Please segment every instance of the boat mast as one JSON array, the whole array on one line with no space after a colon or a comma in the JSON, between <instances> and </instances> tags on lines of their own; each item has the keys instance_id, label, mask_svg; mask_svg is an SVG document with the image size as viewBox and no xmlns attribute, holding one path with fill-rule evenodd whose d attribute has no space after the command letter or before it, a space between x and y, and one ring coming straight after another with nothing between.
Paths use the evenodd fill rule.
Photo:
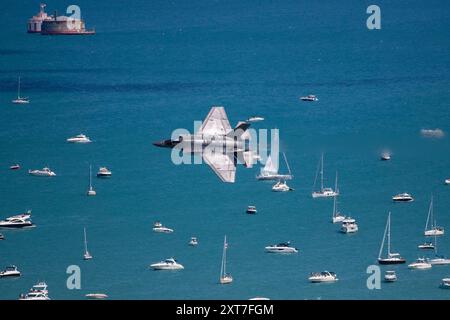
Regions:
<instances>
[{"instance_id":1,"label":"boat mast","mask_svg":"<svg viewBox=\"0 0 450 320\"><path fill-rule=\"evenodd\" d=\"M337 199L336 201L337 196L333 197L333 219L336 215L337 205ZM335 190L337 193L338 185L338 173L336 170L335 186Z\"/></svg>"},{"instance_id":2,"label":"boat mast","mask_svg":"<svg viewBox=\"0 0 450 320\"><path fill-rule=\"evenodd\" d=\"M88 253L87 242L86 232L86 228L84 226L84 237L85 249L85 253Z\"/></svg>"},{"instance_id":3,"label":"boat mast","mask_svg":"<svg viewBox=\"0 0 450 320\"><path fill-rule=\"evenodd\" d=\"M226 249L227 245L226 240L226 234L224 240L223 252L221 268L220 277L223 278L225 276L226 272Z\"/></svg>"},{"instance_id":4,"label":"boat mast","mask_svg":"<svg viewBox=\"0 0 450 320\"><path fill-rule=\"evenodd\" d=\"M283 156L287 167L289 176L291 176L291 170L286 157L284 152L283 151Z\"/></svg>"},{"instance_id":5,"label":"boat mast","mask_svg":"<svg viewBox=\"0 0 450 320\"><path fill-rule=\"evenodd\" d=\"M320 170L321 178L321 191L323 191L323 168L324 170L323 165L324 161L323 160L323 154L322 152L321 159L321 172Z\"/></svg>"},{"instance_id":6,"label":"boat mast","mask_svg":"<svg viewBox=\"0 0 450 320\"><path fill-rule=\"evenodd\" d=\"M382 258L381 257L384 246L384 244L388 228L390 224L390 213L389 211L387 223L385 229L384 233L383 238L380 249L378 259Z\"/></svg>"},{"instance_id":7,"label":"boat mast","mask_svg":"<svg viewBox=\"0 0 450 320\"><path fill-rule=\"evenodd\" d=\"M20 99L20 79L21 79L19 75L18 80L18 94L17 98Z\"/></svg>"},{"instance_id":8,"label":"boat mast","mask_svg":"<svg viewBox=\"0 0 450 320\"><path fill-rule=\"evenodd\" d=\"M89 190L92 190L92 173L91 164L89 167Z\"/></svg>"},{"instance_id":9,"label":"boat mast","mask_svg":"<svg viewBox=\"0 0 450 320\"><path fill-rule=\"evenodd\" d=\"M387 234L388 238L388 257L390 257L391 252L390 248L391 250L391 226L390 217L391 213L389 211L388 222L388 236Z\"/></svg>"},{"instance_id":10,"label":"boat mast","mask_svg":"<svg viewBox=\"0 0 450 320\"><path fill-rule=\"evenodd\" d=\"M433 223L433 196L431 196L430 204L429 209L429 210L426 223L425 230L426 231L427 231L428 225L431 217L431 223Z\"/></svg>"}]
</instances>

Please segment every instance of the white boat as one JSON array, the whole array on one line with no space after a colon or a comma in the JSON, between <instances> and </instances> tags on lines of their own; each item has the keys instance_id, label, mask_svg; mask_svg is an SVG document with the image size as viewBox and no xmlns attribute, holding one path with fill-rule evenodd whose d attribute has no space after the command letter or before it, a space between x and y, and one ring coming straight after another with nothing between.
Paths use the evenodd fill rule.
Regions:
<instances>
[{"instance_id":1,"label":"white boat","mask_svg":"<svg viewBox=\"0 0 450 320\"><path fill-rule=\"evenodd\" d=\"M444 136L445 135L443 130L438 128L434 129L420 129L422 130L420 132L422 136L429 138L440 138Z\"/></svg>"},{"instance_id":2,"label":"white boat","mask_svg":"<svg viewBox=\"0 0 450 320\"><path fill-rule=\"evenodd\" d=\"M450 278L443 278L441 281L441 288L448 289L450 289Z\"/></svg>"},{"instance_id":3,"label":"white boat","mask_svg":"<svg viewBox=\"0 0 450 320\"><path fill-rule=\"evenodd\" d=\"M28 98L26 97L22 97L20 96L20 92L21 80L19 76L18 79L18 88L17 99L12 100L12 103L17 104L28 104L30 102Z\"/></svg>"},{"instance_id":4,"label":"white boat","mask_svg":"<svg viewBox=\"0 0 450 320\"><path fill-rule=\"evenodd\" d=\"M435 234L434 241L435 239L434 245L434 249L435 257L433 258L428 258L427 261L432 265L449 265L450 263L450 259L445 257L441 255L438 255L437 237Z\"/></svg>"},{"instance_id":5,"label":"white boat","mask_svg":"<svg viewBox=\"0 0 450 320\"><path fill-rule=\"evenodd\" d=\"M164 226L158 221L154 223L153 227L153 231L159 233L172 233L174 230L170 228Z\"/></svg>"},{"instance_id":6,"label":"white boat","mask_svg":"<svg viewBox=\"0 0 450 320\"><path fill-rule=\"evenodd\" d=\"M314 95L310 95L312 94L305 96L299 98L303 101L313 102L318 101L318 98Z\"/></svg>"},{"instance_id":7,"label":"white boat","mask_svg":"<svg viewBox=\"0 0 450 320\"><path fill-rule=\"evenodd\" d=\"M384 276L384 280L387 282L393 282L397 281L397 277L396 272L391 270L392 271L386 271Z\"/></svg>"},{"instance_id":8,"label":"white boat","mask_svg":"<svg viewBox=\"0 0 450 320\"><path fill-rule=\"evenodd\" d=\"M256 178L258 180L290 180L293 178L287 158L284 152L283 151L283 156L286 166L288 170L288 174L279 174L279 167L278 158L273 159L271 154L269 155L263 168L261 168L260 173Z\"/></svg>"},{"instance_id":9,"label":"white boat","mask_svg":"<svg viewBox=\"0 0 450 320\"><path fill-rule=\"evenodd\" d=\"M342 223L340 231L343 233L356 233L358 230L358 225L355 219L354 219L350 217L346 217L346 218L342 220Z\"/></svg>"},{"instance_id":10,"label":"white boat","mask_svg":"<svg viewBox=\"0 0 450 320\"><path fill-rule=\"evenodd\" d=\"M89 299L104 299L108 298L108 295L103 293L88 293L90 294L86 294L85 297Z\"/></svg>"},{"instance_id":11,"label":"white boat","mask_svg":"<svg viewBox=\"0 0 450 320\"><path fill-rule=\"evenodd\" d=\"M320 163L320 175L321 185L320 190L314 191L312 193L312 197L314 198L329 197L334 197L338 195L339 194L337 190L336 191L331 188L325 187L324 186L324 161L323 159L324 157L322 152ZM316 187L316 185L318 174L319 174L319 170L317 170L316 173L315 182L314 180L313 191Z\"/></svg>"},{"instance_id":12,"label":"white boat","mask_svg":"<svg viewBox=\"0 0 450 320\"><path fill-rule=\"evenodd\" d=\"M410 202L414 200L412 196L410 194L406 193L400 193L402 194L398 194L392 197L392 200L395 202Z\"/></svg>"},{"instance_id":13,"label":"white boat","mask_svg":"<svg viewBox=\"0 0 450 320\"><path fill-rule=\"evenodd\" d=\"M289 187L285 181L281 181L280 179L272 188L272 191L277 192L282 192L293 191L293 189Z\"/></svg>"},{"instance_id":14,"label":"white boat","mask_svg":"<svg viewBox=\"0 0 450 320\"><path fill-rule=\"evenodd\" d=\"M431 242L425 242L423 243L418 245L418 248L421 249L434 249L435 247L433 243Z\"/></svg>"},{"instance_id":15,"label":"white boat","mask_svg":"<svg viewBox=\"0 0 450 320\"><path fill-rule=\"evenodd\" d=\"M89 143L92 141L87 136L83 134L80 134L73 137L68 138L66 141L70 143Z\"/></svg>"},{"instance_id":16,"label":"white boat","mask_svg":"<svg viewBox=\"0 0 450 320\"><path fill-rule=\"evenodd\" d=\"M31 210L27 210L25 213L17 215L12 216L5 219L5 220L9 221L8 220L20 219L24 219L26 220L31 218L32 211Z\"/></svg>"},{"instance_id":17,"label":"white boat","mask_svg":"<svg viewBox=\"0 0 450 320\"><path fill-rule=\"evenodd\" d=\"M450 185L450 178L444 180L446 181L444 182L446 185Z\"/></svg>"},{"instance_id":18,"label":"white boat","mask_svg":"<svg viewBox=\"0 0 450 320\"><path fill-rule=\"evenodd\" d=\"M89 169L89 188L87 192L87 195L90 196L94 196L96 195L96 191L93 189L92 182L92 169L90 164Z\"/></svg>"},{"instance_id":19,"label":"white boat","mask_svg":"<svg viewBox=\"0 0 450 320\"><path fill-rule=\"evenodd\" d=\"M389 212L385 229L382 242L380 247L378 259L378 263L383 265L392 264L402 264L406 262L406 260L405 259L401 257L399 253L392 253L391 250L391 227L390 223L391 219L391 212ZM386 235L387 237L387 243L388 241L387 250L387 257L383 258L382 257L383 250L385 241L386 239Z\"/></svg>"},{"instance_id":20,"label":"white boat","mask_svg":"<svg viewBox=\"0 0 450 320\"><path fill-rule=\"evenodd\" d=\"M179 264L174 258L170 258L150 265L150 267L154 269L155 270L179 270L184 269L183 265Z\"/></svg>"},{"instance_id":21,"label":"white boat","mask_svg":"<svg viewBox=\"0 0 450 320\"><path fill-rule=\"evenodd\" d=\"M265 247L265 251L269 253L284 253L288 254L293 253L297 253L298 251L298 249L290 246L290 241L282 243L271 245Z\"/></svg>"},{"instance_id":22,"label":"white boat","mask_svg":"<svg viewBox=\"0 0 450 320\"><path fill-rule=\"evenodd\" d=\"M334 282L338 281L338 279L336 273L327 271L322 271L324 272L317 272L311 273L309 277L308 278L309 281L314 283L327 282Z\"/></svg>"},{"instance_id":23,"label":"white boat","mask_svg":"<svg viewBox=\"0 0 450 320\"><path fill-rule=\"evenodd\" d=\"M391 156L389 152L383 152L381 155L380 159L383 161L387 161L391 160Z\"/></svg>"},{"instance_id":24,"label":"white boat","mask_svg":"<svg viewBox=\"0 0 450 320\"><path fill-rule=\"evenodd\" d=\"M0 228L16 229L21 228L25 228L34 227L34 225L31 220L27 219L19 218L12 218L12 220L11 217L9 219L0 221Z\"/></svg>"},{"instance_id":25,"label":"white boat","mask_svg":"<svg viewBox=\"0 0 450 320\"><path fill-rule=\"evenodd\" d=\"M246 213L251 214L256 214L257 212L256 206L248 206L246 212Z\"/></svg>"},{"instance_id":26,"label":"white boat","mask_svg":"<svg viewBox=\"0 0 450 320\"><path fill-rule=\"evenodd\" d=\"M443 227L436 226L436 220L434 219L433 212L433 197L431 197L431 199L427 218L424 233L425 236L439 236L443 235L445 231Z\"/></svg>"},{"instance_id":27,"label":"white boat","mask_svg":"<svg viewBox=\"0 0 450 320\"><path fill-rule=\"evenodd\" d=\"M257 296L249 299L247 300L271 300L269 299L270 298Z\"/></svg>"},{"instance_id":28,"label":"white boat","mask_svg":"<svg viewBox=\"0 0 450 320\"><path fill-rule=\"evenodd\" d=\"M333 200L333 206L332 223L340 223L345 220L345 216L340 213L337 207L337 200L338 196L335 196ZM338 173L336 171L335 187L335 189L338 193Z\"/></svg>"},{"instance_id":29,"label":"white boat","mask_svg":"<svg viewBox=\"0 0 450 320\"><path fill-rule=\"evenodd\" d=\"M27 172L31 175L35 176L48 177L52 177L57 175L47 167L45 167L41 170L37 169L35 170L30 170Z\"/></svg>"},{"instance_id":30,"label":"white boat","mask_svg":"<svg viewBox=\"0 0 450 320\"><path fill-rule=\"evenodd\" d=\"M232 282L233 282L233 278L230 274L226 272L226 255L228 247L228 244L226 238L226 234L224 238L223 252L221 265L220 276L219 280L221 284L228 284Z\"/></svg>"},{"instance_id":31,"label":"white boat","mask_svg":"<svg viewBox=\"0 0 450 320\"><path fill-rule=\"evenodd\" d=\"M254 116L249 118L245 121L248 122L255 122L264 121L264 118L262 118L264 117Z\"/></svg>"},{"instance_id":32,"label":"white boat","mask_svg":"<svg viewBox=\"0 0 450 320\"><path fill-rule=\"evenodd\" d=\"M5 268L5 270L1 271L0 272L0 278L5 277L17 277L21 275L20 271L18 270L16 266L12 265Z\"/></svg>"},{"instance_id":33,"label":"white boat","mask_svg":"<svg viewBox=\"0 0 450 320\"><path fill-rule=\"evenodd\" d=\"M97 177L102 178L108 178L112 176L112 172L105 167L100 167L98 172L97 173Z\"/></svg>"},{"instance_id":34,"label":"white boat","mask_svg":"<svg viewBox=\"0 0 450 320\"><path fill-rule=\"evenodd\" d=\"M12 170L19 170L20 169L20 165L19 164L15 164L13 165L12 165L9 167L11 171Z\"/></svg>"},{"instance_id":35,"label":"white boat","mask_svg":"<svg viewBox=\"0 0 450 320\"><path fill-rule=\"evenodd\" d=\"M85 248L83 258L85 260L89 260L93 258L91 254L90 254L88 250L87 241L86 228L84 228L84 250Z\"/></svg>"},{"instance_id":36,"label":"white boat","mask_svg":"<svg viewBox=\"0 0 450 320\"><path fill-rule=\"evenodd\" d=\"M416 261L408 265L409 268L411 269L415 269L424 270L432 268L432 265L428 262L427 262L425 258L418 258Z\"/></svg>"},{"instance_id":37,"label":"white boat","mask_svg":"<svg viewBox=\"0 0 450 320\"><path fill-rule=\"evenodd\" d=\"M189 245L192 246L197 246L198 244L198 239L195 237L191 237L190 242L189 240Z\"/></svg>"},{"instance_id":38,"label":"white boat","mask_svg":"<svg viewBox=\"0 0 450 320\"><path fill-rule=\"evenodd\" d=\"M31 288L27 294L21 294L19 298L19 300L51 300L48 296L47 284L44 282L39 282L39 283L35 285Z\"/></svg>"}]
</instances>

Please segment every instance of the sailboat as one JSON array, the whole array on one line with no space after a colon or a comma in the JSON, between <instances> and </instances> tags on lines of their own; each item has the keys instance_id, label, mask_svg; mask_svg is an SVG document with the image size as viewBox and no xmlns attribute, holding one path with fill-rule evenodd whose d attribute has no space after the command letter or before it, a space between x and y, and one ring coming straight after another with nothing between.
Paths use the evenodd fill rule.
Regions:
<instances>
[{"instance_id":1,"label":"sailboat","mask_svg":"<svg viewBox=\"0 0 450 320\"><path fill-rule=\"evenodd\" d=\"M320 169L321 183L321 187L319 191L314 191L312 192L312 196L313 198L326 197L334 197L338 195L338 192L333 190L332 188L324 187L323 180L325 179L323 178L324 172L324 165L323 154L322 152L320 163ZM316 185L318 172L316 172L316 175L314 183L313 190L315 189Z\"/></svg>"},{"instance_id":2,"label":"sailboat","mask_svg":"<svg viewBox=\"0 0 450 320\"><path fill-rule=\"evenodd\" d=\"M26 97L20 97L20 76L18 79L18 90L17 99L12 100L12 103L17 104L28 104L30 102L28 98Z\"/></svg>"},{"instance_id":3,"label":"sailboat","mask_svg":"<svg viewBox=\"0 0 450 320\"><path fill-rule=\"evenodd\" d=\"M446 265L450 264L450 259L443 257L445 256L439 255L438 256L437 249L437 235L435 235L434 238L434 247L435 257L431 259L428 259L428 263L429 263L432 265Z\"/></svg>"},{"instance_id":4,"label":"sailboat","mask_svg":"<svg viewBox=\"0 0 450 320\"><path fill-rule=\"evenodd\" d=\"M389 212L386 227L384 233L383 239L381 245L378 258L378 263L381 264L401 264L406 262L406 260L405 259L401 257L399 253L391 253L391 235L390 237L391 229L390 225L391 217L391 212ZM386 235L387 235L388 247L387 255L386 259L381 257L383 251L384 245L386 239Z\"/></svg>"},{"instance_id":5,"label":"sailboat","mask_svg":"<svg viewBox=\"0 0 450 320\"><path fill-rule=\"evenodd\" d=\"M223 252L220 276L220 283L223 284L228 284L232 282L233 280L232 276L231 275L226 273L226 253L228 245L226 238L226 234L224 240Z\"/></svg>"},{"instance_id":6,"label":"sailboat","mask_svg":"<svg viewBox=\"0 0 450 320\"><path fill-rule=\"evenodd\" d=\"M93 189L92 184L92 169L90 164L89 169L89 190L87 191L87 195L90 196L94 196L96 195L96 191Z\"/></svg>"},{"instance_id":7,"label":"sailboat","mask_svg":"<svg viewBox=\"0 0 450 320\"><path fill-rule=\"evenodd\" d=\"M288 170L288 174L279 174L278 172L279 168L278 163L277 161L273 162L271 155L267 158L265 166L260 170L260 175L256 176L257 180L289 180L293 178L285 153L283 151L283 155L286 166Z\"/></svg>"},{"instance_id":8,"label":"sailboat","mask_svg":"<svg viewBox=\"0 0 450 320\"><path fill-rule=\"evenodd\" d=\"M424 232L425 237L426 236L439 236L444 234L444 228L442 227L438 227L436 224L436 220L433 220L433 197L431 197L430 205ZM430 222L431 223L430 228L428 230Z\"/></svg>"},{"instance_id":9,"label":"sailboat","mask_svg":"<svg viewBox=\"0 0 450 320\"><path fill-rule=\"evenodd\" d=\"M84 260L88 260L92 259L92 255L88 252L87 243L86 228L84 228L84 239L85 251L83 256Z\"/></svg>"},{"instance_id":10,"label":"sailboat","mask_svg":"<svg viewBox=\"0 0 450 320\"><path fill-rule=\"evenodd\" d=\"M337 196L335 196L333 200L333 208L332 223L338 223L342 222L345 218L345 216L340 213L337 208ZM338 193L338 173L336 171L335 187L335 189Z\"/></svg>"}]
</instances>

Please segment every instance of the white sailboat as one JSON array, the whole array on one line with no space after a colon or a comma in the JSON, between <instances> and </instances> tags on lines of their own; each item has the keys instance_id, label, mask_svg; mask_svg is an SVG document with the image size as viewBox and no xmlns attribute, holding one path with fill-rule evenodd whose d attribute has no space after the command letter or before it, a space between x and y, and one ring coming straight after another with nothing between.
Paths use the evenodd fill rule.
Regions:
<instances>
[{"instance_id":1,"label":"white sailboat","mask_svg":"<svg viewBox=\"0 0 450 320\"><path fill-rule=\"evenodd\" d=\"M378 258L378 263L381 264L401 264L406 262L404 258L401 257L399 253L392 253L391 250L391 239L390 232L391 234L390 225L391 212L389 212L386 227L384 233L383 239L381 245ZM383 251L384 245L386 238L386 234L387 235L388 249L386 258L381 258Z\"/></svg>"},{"instance_id":2,"label":"white sailboat","mask_svg":"<svg viewBox=\"0 0 450 320\"><path fill-rule=\"evenodd\" d=\"M12 103L17 104L28 104L30 102L28 98L26 97L20 97L20 75L18 78L18 90L17 99L12 100Z\"/></svg>"},{"instance_id":3,"label":"white sailboat","mask_svg":"<svg viewBox=\"0 0 450 320\"><path fill-rule=\"evenodd\" d=\"M427 259L430 264L433 265L446 265L450 264L450 259L438 254L437 249L437 237L435 234L434 239L434 247L435 257L431 259Z\"/></svg>"},{"instance_id":4,"label":"white sailboat","mask_svg":"<svg viewBox=\"0 0 450 320\"><path fill-rule=\"evenodd\" d=\"M270 154L268 157L265 165L260 171L260 175L256 176L257 180L291 180L293 177L291 173L290 167L287 160L285 153L283 151L283 156L286 166L288 170L288 174L280 174L278 173L279 169L279 166L278 161L273 161L273 160Z\"/></svg>"},{"instance_id":5,"label":"white sailboat","mask_svg":"<svg viewBox=\"0 0 450 320\"><path fill-rule=\"evenodd\" d=\"M91 254L88 251L87 243L86 228L84 228L84 241L85 251L83 256L84 260L89 260L93 258Z\"/></svg>"},{"instance_id":6,"label":"white sailboat","mask_svg":"<svg viewBox=\"0 0 450 320\"><path fill-rule=\"evenodd\" d=\"M345 218L345 216L340 213L337 207L337 196L335 196L333 200L333 208L332 223L338 223L342 222ZM338 174L336 171L335 185L335 189L338 193Z\"/></svg>"},{"instance_id":7,"label":"white sailboat","mask_svg":"<svg viewBox=\"0 0 450 320\"><path fill-rule=\"evenodd\" d=\"M227 274L226 271L226 253L228 246L228 244L226 238L226 234L225 236L224 241L223 251L221 268L220 275L220 283L223 284L228 284L232 282L233 280L231 274Z\"/></svg>"},{"instance_id":8,"label":"white sailboat","mask_svg":"<svg viewBox=\"0 0 450 320\"><path fill-rule=\"evenodd\" d=\"M426 236L439 236L444 234L444 228L436 225L436 220L434 220L433 213L433 197L431 197L430 205L424 232L425 237ZM430 226L428 225L431 224Z\"/></svg>"},{"instance_id":9,"label":"white sailboat","mask_svg":"<svg viewBox=\"0 0 450 320\"><path fill-rule=\"evenodd\" d=\"M87 191L87 195L90 196L94 196L96 195L96 191L93 189L92 184L92 169L90 164L89 169L89 190Z\"/></svg>"},{"instance_id":10,"label":"white sailboat","mask_svg":"<svg viewBox=\"0 0 450 320\"><path fill-rule=\"evenodd\" d=\"M324 165L323 154L322 152L320 163L320 173L321 185L320 190L316 191L313 190L317 187L316 186L317 178L319 171L316 172L316 175L313 187L312 197L314 198L325 197L334 197L338 195L338 194L337 190L333 190L333 189L328 187L324 187L324 177L323 179L324 173Z\"/></svg>"}]
</instances>

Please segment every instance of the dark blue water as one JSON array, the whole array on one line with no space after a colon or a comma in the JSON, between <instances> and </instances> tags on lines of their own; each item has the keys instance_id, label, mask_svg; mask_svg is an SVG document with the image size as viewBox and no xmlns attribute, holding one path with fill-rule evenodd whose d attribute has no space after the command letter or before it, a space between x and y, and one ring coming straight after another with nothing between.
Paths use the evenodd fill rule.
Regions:
<instances>
[{"instance_id":1,"label":"dark blue water","mask_svg":"<svg viewBox=\"0 0 450 320\"><path fill-rule=\"evenodd\" d=\"M1 16L0 77L0 218L32 208L36 228L24 231L2 231L8 239L0 243L0 267L15 263L23 273L20 279L0 279L0 299L14 299L40 279L47 281L52 299L82 299L88 292L105 292L113 299L245 299L259 295L277 299L449 299L450 292L438 288L441 278L450 276L450 266L436 266L428 271L412 271L403 266L394 267L400 280L379 290L366 289L366 268L376 261L388 211L392 211L393 247L410 262L418 257L430 196L433 192L438 223L450 230L450 190L442 184L450 174L450 145L448 135L441 139L426 139L420 136L421 128L440 128L449 134L450 78L450 4L446 1L377 1L382 13L382 30L369 31L366 27L368 1L191 1L77 1L88 28L96 27L97 35L86 37L49 37L25 33L27 19L38 11L38 3L22 0L3 3ZM238 168L236 184L223 184L207 166L173 166L169 151L153 147L150 142L168 137L175 128L193 129L193 120L203 120L212 105L224 105L232 124L257 113L267 119L256 127L280 129L281 148L287 155L295 177L291 184L295 192L280 194L271 192L271 184L254 180L259 168ZM340 209L358 219L360 232L351 236L338 233L338 226L331 223L332 200L313 200L310 195L320 152L325 151L326 184L332 184L337 169L340 176ZM94 180L97 197L87 198L88 165L109 167L114 173L111 180ZM218 285L223 238L226 233L229 241L228 268L235 280L230 286ZM265 245L290 239L301 251L295 256L276 256L263 253ZM174 255L186 268L180 272L155 272L148 269L149 264ZM334 270L341 280L334 285L312 285L306 279L311 271ZM81 290L66 289L66 268L70 265L81 266ZM25 171L49 165L59 176L49 179L30 177ZM22 78L22 93L32 99L30 105L12 105L19 74ZM95 141L88 145L68 145L65 138L83 132ZM411 192L417 201L407 204L393 204L389 197L403 191ZM176 231L168 236L151 232L152 223L158 219ZM95 259L83 262L83 226L88 228L89 248ZM69 2L47 1L49 14L56 9L62 14ZM447 234L439 240L439 252L450 255L450 245ZM313 93L321 100L315 104L301 103L298 96ZM393 152L391 162L379 162L379 153L386 147ZM259 211L254 217L243 213L248 204L255 204ZM191 248L187 244L192 235L199 237L199 247ZM7 168L18 161L23 169L13 172Z\"/></svg>"}]
</instances>

